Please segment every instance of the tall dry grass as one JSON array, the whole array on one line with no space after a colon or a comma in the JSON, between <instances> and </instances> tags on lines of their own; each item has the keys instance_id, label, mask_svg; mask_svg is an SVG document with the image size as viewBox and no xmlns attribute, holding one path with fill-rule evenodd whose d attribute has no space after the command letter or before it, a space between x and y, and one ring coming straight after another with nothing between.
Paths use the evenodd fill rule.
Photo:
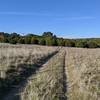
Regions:
<instances>
[{"instance_id":1,"label":"tall dry grass","mask_svg":"<svg viewBox=\"0 0 100 100\"><path fill-rule=\"evenodd\" d=\"M19 67L18 69L19 65L25 64L23 65L27 64L26 65L31 65L37 62L39 62L37 61L49 55L55 51L56 51L57 47L53 48L53 47L44 46L30 45L16 45L4 44L0 44L0 76L1 78L5 78L6 76L7 69L8 70L13 69L17 70L16 69L22 70L21 69L21 68L19 69ZM27 67L29 66L25 66Z\"/></svg>"},{"instance_id":2,"label":"tall dry grass","mask_svg":"<svg viewBox=\"0 0 100 100\"><path fill-rule=\"evenodd\" d=\"M11 88L13 88L19 85L23 80L25 80L38 69L39 64L41 63L47 58L51 55L52 55L57 51L58 51L59 48L55 47L42 46L34 45L16 45L4 44L0 44L0 98L4 97L6 95L9 90L14 90Z\"/></svg>"},{"instance_id":3,"label":"tall dry grass","mask_svg":"<svg viewBox=\"0 0 100 100\"><path fill-rule=\"evenodd\" d=\"M92 49L72 48L64 48L59 51L59 53L54 56L48 61L38 70L37 70L36 74L29 77L25 87L22 90L20 94L21 98L19 99L24 100L99 100L100 98L100 49ZM23 71L23 66L28 68L33 67L35 68L35 66L31 66L41 60L41 59L45 58L49 55L58 50L60 48L54 47L43 46L31 45L16 45L4 44L0 44L0 88L2 88L1 81L5 82L3 81L5 80L1 80L1 78L4 79L9 76L15 74L19 74L22 69ZM18 73L14 73L13 71L17 72L16 71L16 69ZM67 79L65 77L66 75Z\"/></svg>"},{"instance_id":4,"label":"tall dry grass","mask_svg":"<svg viewBox=\"0 0 100 100\"><path fill-rule=\"evenodd\" d=\"M68 91L67 95L69 100L99 100L100 98L100 49L89 49L73 48L66 48L66 69L67 77L68 87Z\"/></svg>"},{"instance_id":5,"label":"tall dry grass","mask_svg":"<svg viewBox=\"0 0 100 100\"><path fill-rule=\"evenodd\" d=\"M36 75L29 78L29 80L25 88L21 94L21 100L65 100L66 97L64 93L63 80L63 76L64 72L63 67L64 69L64 59L65 53L62 49L61 51L49 60L46 64L42 66L43 67L38 70L40 71L37 71Z\"/></svg>"}]
</instances>

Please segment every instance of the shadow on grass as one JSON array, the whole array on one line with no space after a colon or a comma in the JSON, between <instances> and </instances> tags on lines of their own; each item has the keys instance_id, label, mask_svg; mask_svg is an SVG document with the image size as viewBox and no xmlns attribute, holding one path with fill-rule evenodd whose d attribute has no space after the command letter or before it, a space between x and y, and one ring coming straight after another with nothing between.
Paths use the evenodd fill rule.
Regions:
<instances>
[{"instance_id":1,"label":"shadow on grass","mask_svg":"<svg viewBox=\"0 0 100 100\"><path fill-rule=\"evenodd\" d=\"M21 68L23 69L19 71L19 70L17 71L13 69L8 70L7 73L8 77L7 75L6 79L0 79L0 100L20 100L20 94L19 96L20 90L24 88L27 82L27 80L31 75L35 74L37 70L51 58L57 53L60 51L55 51L55 52L44 58L40 59L37 63L33 64L29 65L31 64L22 64L17 67Z\"/></svg>"},{"instance_id":2,"label":"shadow on grass","mask_svg":"<svg viewBox=\"0 0 100 100\"><path fill-rule=\"evenodd\" d=\"M64 63L63 70L63 86L64 98L60 99L61 100L67 100L67 95L66 97L67 89L67 77L65 69L66 65L65 67L65 56L64 58L63 62L64 60L63 65ZM66 57L66 53L65 51L65 55Z\"/></svg>"}]
</instances>

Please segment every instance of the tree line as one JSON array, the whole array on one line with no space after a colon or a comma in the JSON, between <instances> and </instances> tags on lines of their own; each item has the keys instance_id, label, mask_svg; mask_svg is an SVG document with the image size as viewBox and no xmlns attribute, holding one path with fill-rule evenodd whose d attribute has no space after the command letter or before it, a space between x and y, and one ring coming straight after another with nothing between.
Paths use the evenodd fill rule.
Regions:
<instances>
[{"instance_id":1,"label":"tree line","mask_svg":"<svg viewBox=\"0 0 100 100\"><path fill-rule=\"evenodd\" d=\"M9 33L0 32L0 42L3 43L18 44L35 44L40 45L55 46L59 46L74 47L89 48L99 48L100 46L100 38L96 38L82 39L71 39L59 38L51 32L44 32L41 36L32 34L21 35L17 33L13 33L9 34Z\"/></svg>"}]
</instances>

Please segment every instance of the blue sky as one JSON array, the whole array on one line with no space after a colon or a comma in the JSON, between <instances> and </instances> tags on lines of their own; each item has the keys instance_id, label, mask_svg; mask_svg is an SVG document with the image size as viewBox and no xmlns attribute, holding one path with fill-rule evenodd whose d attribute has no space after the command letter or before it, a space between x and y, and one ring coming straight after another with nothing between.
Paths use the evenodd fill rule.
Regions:
<instances>
[{"instance_id":1,"label":"blue sky","mask_svg":"<svg viewBox=\"0 0 100 100\"><path fill-rule=\"evenodd\" d=\"M100 37L100 0L0 0L0 31L8 32L29 33L40 34L44 32L45 31L50 31L54 33L59 36L67 38L75 38L96 37Z\"/></svg>"}]
</instances>

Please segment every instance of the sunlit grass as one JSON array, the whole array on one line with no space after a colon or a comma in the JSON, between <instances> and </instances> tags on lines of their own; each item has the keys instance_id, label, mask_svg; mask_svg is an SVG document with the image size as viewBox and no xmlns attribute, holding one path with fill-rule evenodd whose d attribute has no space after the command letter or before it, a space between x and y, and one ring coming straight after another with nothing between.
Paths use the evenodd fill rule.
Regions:
<instances>
[{"instance_id":1,"label":"sunlit grass","mask_svg":"<svg viewBox=\"0 0 100 100\"><path fill-rule=\"evenodd\" d=\"M73 49L75 48L68 49L67 47L66 52L67 52L66 59L66 71L68 79L67 82L68 80L68 95L67 93L69 100L99 100L100 96L100 91L99 93L100 89L100 49Z\"/></svg>"},{"instance_id":2,"label":"sunlit grass","mask_svg":"<svg viewBox=\"0 0 100 100\"><path fill-rule=\"evenodd\" d=\"M63 89L64 88L63 85L63 77L64 71L63 73L64 63L64 59L65 53L64 51L60 51L60 53L59 53L52 58L39 70L35 76L33 75L28 82L28 83L21 96L21 99L24 100L63 100L61 99L65 100L65 95Z\"/></svg>"}]
</instances>

